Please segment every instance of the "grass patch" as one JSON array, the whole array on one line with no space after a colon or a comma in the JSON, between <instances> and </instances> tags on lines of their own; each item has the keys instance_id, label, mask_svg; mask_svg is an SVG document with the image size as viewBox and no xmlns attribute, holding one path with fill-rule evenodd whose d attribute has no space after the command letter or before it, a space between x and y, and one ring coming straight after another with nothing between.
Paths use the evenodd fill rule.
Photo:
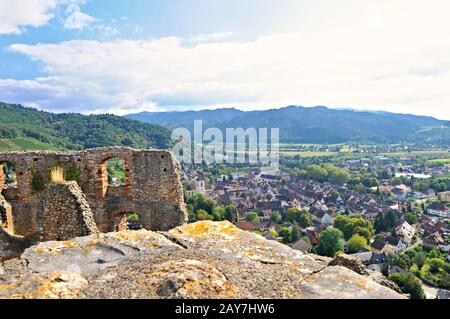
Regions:
<instances>
[{"instance_id":1,"label":"grass patch","mask_svg":"<svg viewBox=\"0 0 450 319\"><path fill-rule=\"evenodd\" d=\"M22 151L55 150L61 150L61 148L56 147L50 144L45 143L37 140L33 138L25 137L19 137L12 139L0 139L0 151L4 152L11 151Z\"/></svg>"}]
</instances>

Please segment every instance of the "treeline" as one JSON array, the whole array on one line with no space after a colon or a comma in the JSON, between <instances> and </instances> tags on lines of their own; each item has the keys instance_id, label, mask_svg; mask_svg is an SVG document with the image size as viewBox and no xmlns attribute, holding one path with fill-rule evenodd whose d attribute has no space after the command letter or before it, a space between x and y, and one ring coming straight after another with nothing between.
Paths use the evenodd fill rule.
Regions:
<instances>
[{"instance_id":1,"label":"treeline","mask_svg":"<svg viewBox=\"0 0 450 319\"><path fill-rule=\"evenodd\" d=\"M421 279L428 284L435 287L450 288L450 263L445 259L449 256L438 249L428 250L424 250L423 246L419 246L394 257L394 264L410 272Z\"/></svg>"},{"instance_id":2,"label":"treeline","mask_svg":"<svg viewBox=\"0 0 450 319\"><path fill-rule=\"evenodd\" d=\"M137 148L167 148L170 144L170 130L159 125L147 124L117 116L108 114L102 115L60 114L55 114L17 105L0 103L0 139L10 139L20 137L26 137L33 138L44 143L52 145L62 149L82 149L105 146L125 146Z\"/></svg>"},{"instance_id":3,"label":"treeline","mask_svg":"<svg viewBox=\"0 0 450 319\"><path fill-rule=\"evenodd\" d=\"M217 221L222 221L227 220L231 222L236 222L236 205L228 205L224 207L218 207L214 201L199 193L192 196L186 196L185 200L187 207L188 214L190 222L206 220Z\"/></svg>"},{"instance_id":4,"label":"treeline","mask_svg":"<svg viewBox=\"0 0 450 319\"><path fill-rule=\"evenodd\" d=\"M450 191L450 176L433 177L428 179L417 179L405 176L400 176L402 177L397 177L392 180L392 185L397 185L404 184L411 187L415 191L426 192L430 189L432 189L436 192L441 192Z\"/></svg>"},{"instance_id":5,"label":"treeline","mask_svg":"<svg viewBox=\"0 0 450 319\"><path fill-rule=\"evenodd\" d=\"M323 164L321 165L309 165L305 167L300 167L291 169L291 174L297 177L305 179L310 179L319 182L328 182L341 185L346 183L351 179L351 175L348 171L331 164Z\"/></svg>"}]
</instances>

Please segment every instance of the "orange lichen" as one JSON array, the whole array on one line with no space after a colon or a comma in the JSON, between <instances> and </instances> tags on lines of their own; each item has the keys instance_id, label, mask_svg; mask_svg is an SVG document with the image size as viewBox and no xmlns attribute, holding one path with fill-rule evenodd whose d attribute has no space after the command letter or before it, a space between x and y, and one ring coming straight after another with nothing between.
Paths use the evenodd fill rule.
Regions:
<instances>
[{"instance_id":1,"label":"orange lichen","mask_svg":"<svg viewBox=\"0 0 450 319\"><path fill-rule=\"evenodd\" d=\"M68 242L64 242L64 244L67 248L72 249L74 249L78 247L79 243L77 242L72 242L66 241Z\"/></svg>"},{"instance_id":2,"label":"orange lichen","mask_svg":"<svg viewBox=\"0 0 450 319\"><path fill-rule=\"evenodd\" d=\"M97 242L93 241L89 242L88 242L84 245L87 247L91 247L93 248L97 246Z\"/></svg>"},{"instance_id":3,"label":"orange lichen","mask_svg":"<svg viewBox=\"0 0 450 319\"><path fill-rule=\"evenodd\" d=\"M191 224L189 224L179 227L178 229L181 233L185 233L193 236L197 236L213 234L217 234L234 235L238 234L239 230L234 225L229 222L225 221L226 222L219 222L202 221Z\"/></svg>"}]
</instances>

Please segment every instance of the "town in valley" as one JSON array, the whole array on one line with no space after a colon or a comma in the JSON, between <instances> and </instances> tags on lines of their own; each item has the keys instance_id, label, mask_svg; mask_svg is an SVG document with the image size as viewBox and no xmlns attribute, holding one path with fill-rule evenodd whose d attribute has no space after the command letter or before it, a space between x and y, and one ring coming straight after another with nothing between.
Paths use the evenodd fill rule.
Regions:
<instances>
[{"instance_id":1,"label":"town in valley","mask_svg":"<svg viewBox=\"0 0 450 319\"><path fill-rule=\"evenodd\" d=\"M450 256L450 153L447 149L433 150L413 150L398 146L316 146L312 145L294 146L285 146L281 153L280 167L276 170L266 167L218 164L212 165L183 165L183 182L190 221L207 220L228 220L243 230L254 232L270 240L278 241L303 252L311 252L332 257L343 252L359 259L370 269L380 272L387 276L402 278L411 275L422 283L423 291L430 298L448 298L450 283L449 270ZM345 153L335 150L346 148Z\"/></svg>"}]
</instances>

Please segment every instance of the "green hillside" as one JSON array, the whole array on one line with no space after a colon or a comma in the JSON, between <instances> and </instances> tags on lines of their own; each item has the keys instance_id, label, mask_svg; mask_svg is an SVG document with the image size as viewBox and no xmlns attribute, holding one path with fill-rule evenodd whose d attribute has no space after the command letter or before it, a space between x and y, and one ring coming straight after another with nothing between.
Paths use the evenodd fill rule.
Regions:
<instances>
[{"instance_id":1,"label":"green hillside","mask_svg":"<svg viewBox=\"0 0 450 319\"><path fill-rule=\"evenodd\" d=\"M40 141L33 138L25 137L19 137L12 139L0 139L0 152L9 151L13 151L28 150L32 151L37 150L60 150L64 148L59 147L46 143Z\"/></svg>"},{"instance_id":2,"label":"green hillside","mask_svg":"<svg viewBox=\"0 0 450 319\"><path fill-rule=\"evenodd\" d=\"M113 115L85 115L69 113L65 114L55 114L17 105L0 103L0 151L25 150L43 150L70 149L75 150L105 146L127 146L137 148L167 148L170 144L170 131L160 125L148 124Z\"/></svg>"}]
</instances>

